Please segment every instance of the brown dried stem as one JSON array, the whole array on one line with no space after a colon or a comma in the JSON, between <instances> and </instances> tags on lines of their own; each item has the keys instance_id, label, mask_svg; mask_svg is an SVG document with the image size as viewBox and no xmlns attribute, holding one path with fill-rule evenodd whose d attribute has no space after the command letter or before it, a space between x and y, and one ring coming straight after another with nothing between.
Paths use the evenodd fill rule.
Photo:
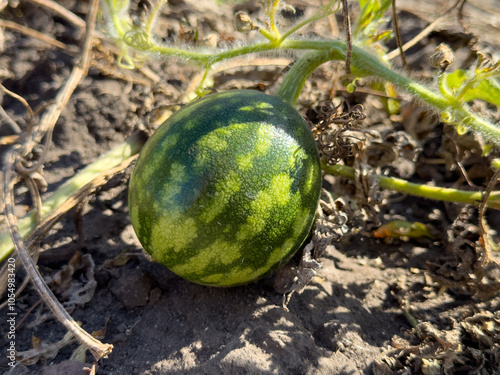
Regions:
<instances>
[{"instance_id":1,"label":"brown dried stem","mask_svg":"<svg viewBox=\"0 0 500 375\"><path fill-rule=\"evenodd\" d=\"M24 243L17 224L17 219L14 213L14 187L20 178L15 174L14 165L19 166L22 159L29 155L34 147L49 133L49 136L62 111L80 81L86 73L89 65L92 42L98 7L98 0L93 0L90 5L90 9L87 21L87 31L85 43L80 64L74 67L68 80L56 97L55 104L50 107L25 143L17 147L13 147L6 155L3 179L3 187L6 219L9 229L10 235L15 247L16 251L37 291L47 305L52 311L58 320L84 345L89 349L97 360L109 354L114 346L102 343L93 337L79 326L72 318L59 302L44 281L32 259L29 250Z\"/></svg>"},{"instance_id":2,"label":"brown dried stem","mask_svg":"<svg viewBox=\"0 0 500 375\"><path fill-rule=\"evenodd\" d=\"M4 27L18 32L39 40L52 46L60 49L67 50L67 45L53 38L42 33L25 26L16 23L11 21L5 20L0 20L0 27Z\"/></svg>"},{"instance_id":3,"label":"brown dried stem","mask_svg":"<svg viewBox=\"0 0 500 375\"><path fill-rule=\"evenodd\" d=\"M485 252L485 261L492 261L491 254L491 248L493 247L488 231L488 226L486 222L485 215L486 210L487 206L487 202L493 190L497 183L498 179L500 179L500 170L497 170L492 177L488 184L484 193L483 198L479 207L479 225L483 241L483 245Z\"/></svg>"},{"instance_id":4,"label":"brown dried stem","mask_svg":"<svg viewBox=\"0 0 500 375\"><path fill-rule=\"evenodd\" d=\"M406 69L408 68L407 60L406 59L403 48L398 22L396 0L392 0L392 14L394 29L397 44L400 54L402 62L403 67Z\"/></svg>"},{"instance_id":5,"label":"brown dried stem","mask_svg":"<svg viewBox=\"0 0 500 375\"><path fill-rule=\"evenodd\" d=\"M6 161L11 162L4 172L4 192L6 221L17 253L30 279L33 283L38 293L60 322L71 332L77 337L79 341L89 349L97 360L111 352L113 346L108 344L104 344L97 340L80 327L72 318L60 303L46 284L34 263L30 255L29 251L26 247L18 229L16 216L14 214L14 187L18 179L14 175L13 165L14 153L9 153Z\"/></svg>"},{"instance_id":6,"label":"brown dried stem","mask_svg":"<svg viewBox=\"0 0 500 375\"><path fill-rule=\"evenodd\" d=\"M3 145L15 143L11 141L13 140L17 140L17 134L20 134L22 131L18 124L10 117L1 105L0 106L0 118L3 118L10 127L11 129L16 135L4 136L0 137L0 146Z\"/></svg>"},{"instance_id":7,"label":"brown dried stem","mask_svg":"<svg viewBox=\"0 0 500 375\"><path fill-rule=\"evenodd\" d=\"M346 36L346 42L347 46L345 62L345 67L346 75L350 76L351 72L351 66L352 44L352 37L350 20L347 0L342 0L343 8L344 27Z\"/></svg>"},{"instance_id":8,"label":"brown dried stem","mask_svg":"<svg viewBox=\"0 0 500 375\"><path fill-rule=\"evenodd\" d=\"M411 40L406 43L402 46L402 50L405 51L412 47L432 32L439 23L444 19L458 6L467 0L458 0L455 4L448 9L443 15L439 17L431 23L425 28L416 36ZM385 55L385 60L391 60L401 54L399 48Z\"/></svg>"},{"instance_id":9,"label":"brown dried stem","mask_svg":"<svg viewBox=\"0 0 500 375\"><path fill-rule=\"evenodd\" d=\"M24 98L8 89L0 83L0 90L1 90L10 96L21 102L21 103L26 109L29 115L30 119L30 129L34 119L35 115L31 107L28 103Z\"/></svg>"},{"instance_id":10,"label":"brown dried stem","mask_svg":"<svg viewBox=\"0 0 500 375\"><path fill-rule=\"evenodd\" d=\"M104 171L95 178L85 185L74 194L69 197L65 202L50 213L30 236L27 240L28 246L31 247L35 245L47 232L52 226L60 220L62 216L66 214L70 210L82 202L99 187L103 185L114 176L122 172L137 158L137 154L127 159L117 166L108 170Z\"/></svg>"},{"instance_id":11,"label":"brown dried stem","mask_svg":"<svg viewBox=\"0 0 500 375\"><path fill-rule=\"evenodd\" d=\"M123 143L78 173L64 184L42 204L43 220L39 225L35 226L34 211L29 212L18 224L19 232L26 241L28 249L36 255L36 246L45 233L67 212L83 200L96 189L116 174L127 167L141 148L147 139L143 132L135 132ZM0 233L0 259L6 257L13 247L10 237L7 233ZM0 296L5 292L7 284L7 262L0 270ZM26 285L25 281L16 291L16 297L20 294ZM16 270L21 262L16 258ZM0 310L5 306L6 302L0 305ZM12 257L17 258L16 253Z\"/></svg>"}]
</instances>

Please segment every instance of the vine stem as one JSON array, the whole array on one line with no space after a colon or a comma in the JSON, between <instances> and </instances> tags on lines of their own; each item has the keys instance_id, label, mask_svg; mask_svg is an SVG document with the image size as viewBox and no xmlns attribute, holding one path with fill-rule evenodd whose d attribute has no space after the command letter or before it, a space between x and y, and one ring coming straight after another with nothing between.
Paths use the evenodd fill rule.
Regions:
<instances>
[{"instance_id":1,"label":"vine stem","mask_svg":"<svg viewBox=\"0 0 500 375\"><path fill-rule=\"evenodd\" d=\"M417 184L399 178L377 175L378 182L380 187L385 189L392 190L397 192L434 200L446 201L459 203L479 205L483 198L483 192L471 191L427 185ZM336 165L328 166L323 164L322 167L325 173L346 177L350 179L355 179L355 169L351 167L342 165ZM495 209L500 210L500 191L495 191L491 193L486 202L486 206Z\"/></svg>"},{"instance_id":2,"label":"vine stem","mask_svg":"<svg viewBox=\"0 0 500 375\"><path fill-rule=\"evenodd\" d=\"M286 75L278 91L277 95L294 107L305 83L313 71L322 64L333 59L343 59L346 51L338 45L327 51L319 49L315 51L308 52L295 63ZM382 188L425 198L459 203L479 205L483 199L483 193L413 183L399 178L377 175L379 186ZM444 109L452 103L456 102L456 98L442 97L406 78L395 73L390 69L380 65L378 61L374 62L375 57L354 46L352 60L357 70L365 73L371 73L362 62L374 63L366 65L373 69L377 68L377 75L391 76L393 80L410 90L416 90L421 94L433 99ZM327 173L344 176L353 179L355 178L355 169L351 167L340 165L327 166L323 162L322 169ZM500 210L500 191L495 191L488 196L485 203L489 207Z\"/></svg>"},{"instance_id":3,"label":"vine stem","mask_svg":"<svg viewBox=\"0 0 500 375\"><path fill-rule=\"evenodd\" d=\"M54 211L59 207L71 196L86 185L90 181L96 178L107 170L117 166L140 151L146 140L143 133L135 133L125 141L100 158L83 169L68 180L43 202L41 207L42 219L43 221ZM17 223L18 230L21 238L25 239L37 228L36 211L31 209L24 218L20 219ZM14 247L8 232L0 233L0 261L3 261L12 251Z\"/></svg>"},{"instance_id":4,"label":"vine stem","mask_svg":"<svg viewBox=\"0 0 500 375\"><path fill-rule=\"evenodd\" d=\"M335 58L340 53L336 48L329 51L312 51L305 54L305 55L295 62L284 78L280 87L277 93L278 96L291 105L295 107L301 92L305 83L315 69L317 69L322 64Z\"/></svg>"},{"instance_id":5,"label":"vine stem","mask_svg":"<svg viewBox=\"0 0 500 375\"><path fill-rule=\"evenodd\" d=\"M155 56L160 55L185 59L206 69L218 62L243 55L274 50L317 50L328 51L335 50L343 52L333 55L332 59L346 59L350 53L353 71L358 77L365 76L372 76L389 82L409 93L418 99L432 106L441 112L449 112L448 123L464 126L468 129L482 134L488 142L500 145L500 127L482 118L472 111L465 102L461 103L457 98L444 97L423 85L416 82L394 71L380 58L354 45L346 46L345 42L334 40L316 40L300 39L292 40L288 38L290 31L280 36L275 23L275 13L280 0L273 0L269 2L267 12L270 19L270 29L277 38L271 38L264 42L241 46L221 51L197 51L159 44L149 35L131 26L132 22L128 17L123 17L123 10L127 8L127 2L118 6L110 0L106 0L111 15L110 20L114 27L113 31L119 44L126 44L138 51ZM326 12L318 18L330 13ZM297 29L291 28L292 32Z\"/></svg>"},{"instance_id":6,"label":"vine stem","mask_svg":"<svg viewBox=\"0 0 500 375\"><path fill-rule=\"evenodd\" d=\"M460 124L475 132L480 133L490 142L500 146L500 127L482 118L472 111L467 104L445 97L422 84L416 82L393 70L376 56L360 47L352 45L351 68L357 77L374 77L391 83L410 94L415 98L435 108L440 112L449 112L452 116L449 121L455 124ZM155 45L149 46L148 51L157 54L184 58L203 67L207 67L224 60L248 54L273 50L312 50L330 53L336 51L330 55L332 60L346 60L346 45L344 41L330 40L308 40L304 39L296 40L286 39L279 44L268 42L257 43L215 53L206 53L184 50L167 46Z\"/></svg>"}]
</instances>

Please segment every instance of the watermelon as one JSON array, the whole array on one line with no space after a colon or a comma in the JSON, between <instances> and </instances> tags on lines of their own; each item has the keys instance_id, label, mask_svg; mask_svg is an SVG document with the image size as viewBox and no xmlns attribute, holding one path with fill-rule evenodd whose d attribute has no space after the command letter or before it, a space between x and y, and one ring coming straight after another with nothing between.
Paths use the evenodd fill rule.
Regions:
<instances>
[{"instance_id":1,"label":"watermelon","mask_svg":"<svg viewBox=\"0 0 500 375\"><path fill-rule=\"evenodd\" d=\"M307 123L295 109L280 98L251 90L234 90L206 96L176 112L158 128L141 151L130 180L129 189L129 213L133 227L141 244L154 260L163 264L179 276L196 283L214 286L233 286L247 283L267 275L290 259L307 238L314 220L321 187L321 173L319 157L313 136Z\"/></svg>"}]
</instances>

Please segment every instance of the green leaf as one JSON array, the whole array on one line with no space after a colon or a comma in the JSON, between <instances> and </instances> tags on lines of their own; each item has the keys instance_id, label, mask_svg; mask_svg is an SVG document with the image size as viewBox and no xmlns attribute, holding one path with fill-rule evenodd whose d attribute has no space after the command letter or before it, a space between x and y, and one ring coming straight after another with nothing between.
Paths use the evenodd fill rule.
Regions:
<instances>
[{"instance_id":1,"label":"green leaf","mask_svg":"<svg viewBox=\"0 0 500 375\"><path fill-rule=\"evenodd\" d=\"M500 107L500 85L497 79L493 79L482 80L478 85L473 91L477 98L493 104ZM468 93L470 94L470 90Z\"/></svg>"},{"instance_id":2,"label":"green leaf","mask_svg":"<svg viewBox=\"0 0 500 375\"><path fill-rule=\"evenodd\" d=\"M382 23L386 21L385 13L392 4L392 0L358 0L358 3L361 10L360 13L353 24L353 35L360 41L364 43L371 43L377 41L372 38L381 39L376 36L385 33L383 32L378 34L377 29Z\"/></svg>"},{"instance_id":3,"label":"green leaf","mask_svg":"<svg viewBox=\"0 0 500 375\"><path fill-rule=\"evenodd\" d=\"M467 102L476 99L482 100L500 107L500 84L497 79L493 78L481 80L469 89L463 94L463 100ZM458 93L468 79L468 72L463 70L456 70L455 72L446 74L446 84L453 92Z\"/></svg>"},{"instance_id":4,"label":"green leaf","mask_svg":"<svg viewBox=\"0 0 500 375\"><path fill-rule=\"evenodd\" d=\"M449 88L450 88L455 91L459 89L463 82L465 81L467 72L463 70L457 70L452 73L445 73L446 75L446 82Z\"/></svg>"}]
</instances>

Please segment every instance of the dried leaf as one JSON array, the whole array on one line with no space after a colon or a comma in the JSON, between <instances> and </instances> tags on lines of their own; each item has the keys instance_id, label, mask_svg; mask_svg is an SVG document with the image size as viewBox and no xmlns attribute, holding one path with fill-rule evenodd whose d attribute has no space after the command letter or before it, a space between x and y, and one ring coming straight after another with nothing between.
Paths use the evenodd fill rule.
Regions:
<instances>
[{"instance_id":1,"label":"dried leaf","mask_svg":"<svg viewBox=\"0 0 500 375\"><path fill-rule=\"evenodd\" d=\"M75 341L72 332L67 332L61 340L51 344L47 344L41 343L37 340L36 341L40 346L36 348L30 350L24 351L20 351L16 353L16 360L20 363L26 365L30 365L35 363L41 359L48 360L54 358L58 353L60 349L71 343Z\"/></svg>"},{"instance_id":2,"label":"dried leaf","mask_svg":"<svg viewBox=\"0 0 500 375\"><path fill-rule=\"evenodd\" d=\"M376 238L397 238L402 237L415 238L426 237L433 238L428 228L425 224L418 222L411 222L404 220L393 220L379 227L379 228L372 232L372 235Z\"/></svg>"}]
</instances>

